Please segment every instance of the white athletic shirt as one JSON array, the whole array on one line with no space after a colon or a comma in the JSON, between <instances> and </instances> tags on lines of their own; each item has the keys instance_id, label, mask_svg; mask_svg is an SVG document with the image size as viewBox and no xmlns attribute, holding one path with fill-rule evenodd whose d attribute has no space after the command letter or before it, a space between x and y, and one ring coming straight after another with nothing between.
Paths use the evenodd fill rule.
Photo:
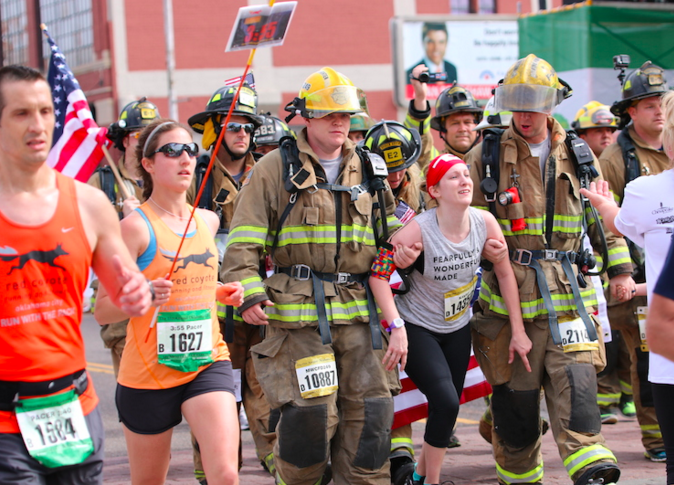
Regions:
<instances>
[{"instance_id":1,"label":"white athletic shirt","mask_svg":"<svg viewBox=\"0 0 674 485\"><path fill-rule=\"evenodd\" d=\"M623 234L645 250L645 263L648 301L651 301L652 293L667 256L674 226L674 170L670 169L656 175L639 177L627 185L621 208L615 220L616 228ZM674 362L650 351L649 356L649 381L662 384L674 384Z\"/></svg>"}]
</instances>

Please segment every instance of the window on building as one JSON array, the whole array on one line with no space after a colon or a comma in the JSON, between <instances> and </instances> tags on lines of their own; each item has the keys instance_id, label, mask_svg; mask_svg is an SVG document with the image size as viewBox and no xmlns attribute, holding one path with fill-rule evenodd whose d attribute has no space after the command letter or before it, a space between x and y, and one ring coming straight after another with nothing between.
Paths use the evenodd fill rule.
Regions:
<instances>
[{"instance_id":1,"label":"window on building","mask_svg":"<svg viewBox=\"0 0 674 485\"><path fill-rule=\"evenodd\" d=\"M479 0L479 13L482 14L492 14L496 13L496 9L495 0Z\"/></svg>"},{"instance_id":2,"label":"window on building","mask_svg":"<svg viewBox=\"0 0 674 485\"><path fill-rule=\"evenodd\" d=\"M0 3L0 14L2 21L2 39L3 65L18 64L27 64L29 59L28 46L27 17L25 0L3 0Z\"/></svg>"},{"instance_id":3,"label":"window on building","mask_svg":"<svg viewBox=\"0 0 674 485\"><path fill-rule=\"evenodd\" d=\"M46 24L52 37L66 57L69 67L72 69L95 61L93 30L93 23L92 0L40 0L40 9L41 21ZM45 49L45 61L47 61L51 53L49 49Z\"/></svg>"},{"instance_id":4,"label":"window on building","mask_svg":"<svg viewBox=\"0 0 674 485\"><path fill-rule=\"evenodd\" d=\"M460 15L472 13L470 11L470 0L450 0L450 9L452 15Z\"/></svg>"}]
</instances>

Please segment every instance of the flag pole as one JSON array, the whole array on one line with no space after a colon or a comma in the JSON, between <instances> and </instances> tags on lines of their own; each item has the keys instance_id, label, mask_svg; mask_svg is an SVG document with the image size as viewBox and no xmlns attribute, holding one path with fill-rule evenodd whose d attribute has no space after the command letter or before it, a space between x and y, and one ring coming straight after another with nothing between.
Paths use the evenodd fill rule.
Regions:
<instances>
[{"instance_id":1,"label":"flag pole","mask_svg":"<svg viewBox=\"0 0 674 485\"><path fill-rule=\"evenodd\" d=\"M195 197L193 206L184 231L177 251L166 279L169 279L176 265L191 222L197 207L197 203L200 199L202 195L216 158L218 152L223 140L227 125L231 117L247 74L251 67L256 51L254 47L251 51L243 73L240 80L238 87L221 128L220 133L216 141L209 163L205 172L203 180ZM152 329L155 326L159 308L157 306L144 341L147 342ZM275 0L269 0L269 6L273 6Z\"/></svg>"},{"instance_id":2,"label":"flag pole","mask_svg":"<svg viewBox=\"0 0 674 485\"><path fill-rule=\"evenodd\" d=\"M102 144L101 147L104 154L107 160L115 178L119 187L122 192L123 198L126 199L132 197L127 188L122 178L118 168L115 163L110 154L105 144Z\"/></svg>"}]
</instances>

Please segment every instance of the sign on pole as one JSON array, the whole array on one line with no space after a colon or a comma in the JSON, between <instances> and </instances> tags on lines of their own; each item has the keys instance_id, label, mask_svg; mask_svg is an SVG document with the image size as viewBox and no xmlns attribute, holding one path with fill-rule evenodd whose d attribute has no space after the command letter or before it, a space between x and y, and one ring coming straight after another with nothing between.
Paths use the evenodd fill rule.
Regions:
<instances>
[{"instance_id":1,"label":"sign on pole","mask_svg":"<svg viewBox=\"0 0 674 485\"><path fill-rule=\"evenodd\" d=\"M240 8L226 48L225 52L262 47L282 45L296 6L296 1L276 3L271 7L262 5L244 7Z\"/></svg>"}]
</instances>

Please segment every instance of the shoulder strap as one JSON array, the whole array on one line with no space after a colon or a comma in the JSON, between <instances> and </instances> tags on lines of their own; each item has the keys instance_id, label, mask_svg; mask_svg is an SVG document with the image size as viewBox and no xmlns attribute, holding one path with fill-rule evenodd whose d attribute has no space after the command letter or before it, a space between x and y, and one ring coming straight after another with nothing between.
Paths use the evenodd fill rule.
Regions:
<instances>
[{"instance_id":1,"label":"shoulder strap","mask_svg":"<svg viewBox=\"0 0 674 485\"><path fill-rule=\"evenodd\" d=\"M112 169L108 166L104 166L98 169L101 189L107 196L113 205L115 205L117 196L115 189L115 181L114 176L112 173Z\"/></svg>"},{"instance_id":2,"label":"shoulder strap","mask_svg":"<svg viewBox=\"0 0 674 485\"><path fill-rule=\"evenodd\" d=\"M504 130L497 128L490 128L483 131L482 154L482 163L483 169L482 180L480 184L480 189L485 195L485 199L488 203L490 212L496 217L496 196L498 189L498 183L500 176L500 141Z\"/></svg>"},{"instance_id":3,"label":"shoulder strap","mask_svg":"<svg viewBox=\"0 0 674 485\"><path fill-rule=\"evenodd\" d=\"M628 133L628 129L623 129L616 140L621 148L625 165L626 184L634 180L640 176L639 161L636 153L636 149L632 140Z\"/></svg>"},{"instance_id":4,"label":"shoulder strap","mask_svg":"<svg viewBox=\"0 0 674 485\"><path fill-rule=\"evenodd\" d=\"M207 169L210 161L210 156L205 154L198 157L195 170L196 182L196 190L200 187L206 174ZM199 201L197 201L197 207L200 208L211 210L212 204L212 196L213 188L212 175L206 180L206 185Z\"/></svg>"}]
</instances>

